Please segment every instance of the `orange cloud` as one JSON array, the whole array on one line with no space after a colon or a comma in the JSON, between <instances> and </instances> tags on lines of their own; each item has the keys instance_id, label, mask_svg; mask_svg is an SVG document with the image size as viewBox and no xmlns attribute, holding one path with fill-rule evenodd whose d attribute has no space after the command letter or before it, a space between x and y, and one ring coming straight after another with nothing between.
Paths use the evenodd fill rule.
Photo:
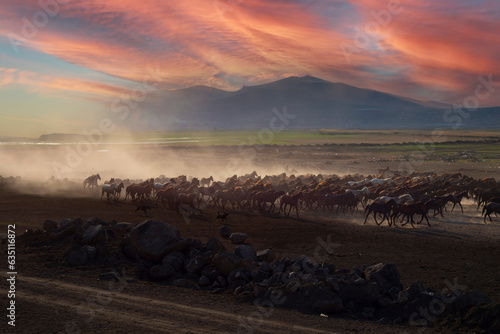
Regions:
<instances>
[{"instance_id":1,"label":"orange cloud","mask_svg":"<svg viewBox=\"0 0 500 334\"><path fill-rule=\"evenodd\" d=\"M497 33L500 27L497 16L500 6L496 1L471 2L465 1L401 0L398 13L391 13L389 0L314 1L288 0L267 1L261 0L192 0L159 2L154 0L98 0L90 2L69 0L58 7L58 12L44 27L40 27L35 37L24 39L23 45L80 66L121 78L140 82L152 75L162 83L162 88L176 88L205 83L219 88L235 89L247 84L258 84L282 78L288 74L318 76L325 79L422 99L436 99L450 102L473 93L479 75L500 77L496 64L500 56ZM10 13L0 26L0 35L16 34L22 36L21 16L30 18L41 8L36 0L22 0L15 3L0 5L0 12ZM121 93L121 88L68 78L60 79L51 78L44 81L45 90L67 90L107 96ZM387 24L381 24L375 13L390 14ZM500 105L498 94L483 103L490 105ZM12 82L12 75L4 73L0 85ZM356 51L346 57L345 45ZM359 32L364 33L365 43L360 46Z\"/></svg>"}]
</instances>

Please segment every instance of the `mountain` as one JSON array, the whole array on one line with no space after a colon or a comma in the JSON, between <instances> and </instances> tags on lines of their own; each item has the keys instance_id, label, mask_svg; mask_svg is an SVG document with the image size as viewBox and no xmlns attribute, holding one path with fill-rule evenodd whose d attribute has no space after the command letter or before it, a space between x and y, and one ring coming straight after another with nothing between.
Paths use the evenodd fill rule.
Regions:
<instances>
[{"instance_id":1,"label":"mountain","mask_svg":"<svg viewBox=\"0 0 500 334\"><path fill-rule=\"evenodd\" d=\"M459 127L476 128L498 126L497 121L500 114L500 108L477 109L466 118L446 110L452 107L443 103L432 101L423 101L367 89L360 88L342 83L335 83L309 76L292 77L261 85L243 87L239 90L231 92L200 85L178 90L165 92L152 103L146 103L139 114L129 119L131 128L154 130L208 129L253 129L268 128L275 115L276 109L283 113L285 107L288 114L294 115L286 128L347 128L368 129L399 128L424 128L449 127L457 125L456 117L462 117Z\"/></svg>"}]
</instances>

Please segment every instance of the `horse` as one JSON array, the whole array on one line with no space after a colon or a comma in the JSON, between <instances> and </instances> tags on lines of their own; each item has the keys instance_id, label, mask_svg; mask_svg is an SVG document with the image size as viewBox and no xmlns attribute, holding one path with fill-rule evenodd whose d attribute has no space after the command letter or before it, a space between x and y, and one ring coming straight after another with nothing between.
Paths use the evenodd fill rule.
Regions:
<instances>
[{"instance_id":1,"label":"horse","mask_svg":"<svg viewBox=\"0 0 500 334\"><path fill-rule=\"evenodd\" d=\"M197 209L199 199L199 195L197 194L192 193L190 194L179 194L176 196L175 203L176 211L179 212L179 209L181 205L186 205L193 209Z\"/></svg>"},{"instance_id":2,"label":"horse","mask_svg":"<svg viewBox=\"0 0 500 334\"><path fill-rule=\"evenodd\" d=\"M425 218L429 226L431 226L428 219L427 214L430 207L430 202L429 204L421 202L416 203L403 203L399 204L394 208L394 212L392 216L394 223L396 219L399 214L403 214L401 222L403 221L406 216L407 220L402 226L405 226L411 220L411 224L414 228L414 221L413 217L416 213L422 215L421 220L416 224L419 224Z\"/></svg>"},{"instance_id":3,"label":"horse","mask_svg":"<svg viewBox=\"0 0 500 334\"><path fill-rule=\"evenodd\" d=\"M170 186L156 192L155 198L156 200L156 204L157 206L159 200L161 199L163 207L165 207L166 209L165 202L167 202L169 206L169 207L173 209L175 204L175 199L177 195L177 193L176 189Z\"/></svg>"},{"instance_id":4,"label":"horse","mask_svg":"<svg viewBox=\"0 0 500 334\"><path fill-rule=\"evenodd\" d=\"M105 193L106 193L108 202L109 201L111 196L114 200L118 199L122 189L123 189L124 185L125 184L121 183L118 185L115 183L112 184L105 184L102 186L101 199L101 201Z\"/></svg>"},{"instance_id":5,"label":"horse","mask_svg":"<svg viewBox=\"0 0 500 334\"><path fill-rule=\"evenodd\" d=\"M461 201L463 197L469 199L468 192L466 191L461 192L463 193L455 194L449 194L445 197L449 200L448 201L453 203L453 206L451 211L453 211L454 207L458 204L461 208L461 212L463 213L463 208L461 204Z\"/></svg>"},{"instance_id":6,"label":"horse","mask_svg":"<svg viewBox=\"0 0 500 334\"><path fill-rule=\"evenodd\" d=\"M214 181L212 176L208 177L210 178L202 178L200 181L200 185L203 186L208 186L206 187L210 186L210 183Z\"/></svg>"},{"instance_id":7,"label":"horse","mask_svg":"<svg viewBox=\"0 0 500 334\"><path fill-rule=\"evenodd\" d=\"M279 213L282 209L284 214L285 214L286 208L288 204L290 207L287 215L288 217L291 211L294 207L296 210L297 217L299 217L298 210L298 203L299 199L303 198L303 192L299 192L294 195L283 195L280 200L280 208Z\"/></svg>"},{"instance_id":8,"label":"horse","mask_svg":"<svg viewBox=\"0 0 500 334\"><path fill-rule=\"evenodd\" d=\"M390 214L392 210L396 205L396 203L394 199L390 199L390 200L384 203L375 203L375 202L366 206L365 211L366 216L363 224L366 224L367 219L369 215L373 212L373 216L377 225L380 226L383 222L383 221L387 219L389 226L392 226L391 217L390 219ZM377 222L376 213L383 214L383 218L381 222Z\"/></svg>"},{"instance_id":9,"label":"horse","mask_svg":"<svg viewBox=\"0 0 500 334\"><path fill-rule=\"evenodd\" d=\"M114 196L117 201L120 198L122 189L124 188L124 185L121 181L119 185L114 184Z\"/></svg>"},{"instance_id":10,"label":"horse","mask_svg":"<svg viewBox=\"0 0 500 334\"><path fill-rule=\"evenodd\" d=\"M285 194L284 191L270 191L268 192L259 192L255 194L252 200L253 205L260 210L265 210L267 205L267 203L271 203L271 205L268 211L269 212L270 212L272 208L274 213L275 205L275 201L280 197Z\"/></svg>"},{"instance_id":11,"label":"horse","mask_svg":"<svg viewBox=\"0 0 500 334\"><path fill-rule=\"evenodd\" d=\"M492 222L491 213L500 213L500 203L490 202L489 204L485 205L482 211L482 214L484 214L484 223L486 223L486 217L488 216L490 220L491 223L491 220Z\"/></svg>"},{"instance_id":12,"label":"horse","mask_svg":"<svg viewBox=\"0 0 500 334\"><path fill-rule=\"evenodd\" d=\"M87 186L90 189L94 188L98 186L97 183L98 180L101 180L101 178L99 174L93 174L85 179L83 182L83 186L84 190Z\"/></svg>"}]
</instances>

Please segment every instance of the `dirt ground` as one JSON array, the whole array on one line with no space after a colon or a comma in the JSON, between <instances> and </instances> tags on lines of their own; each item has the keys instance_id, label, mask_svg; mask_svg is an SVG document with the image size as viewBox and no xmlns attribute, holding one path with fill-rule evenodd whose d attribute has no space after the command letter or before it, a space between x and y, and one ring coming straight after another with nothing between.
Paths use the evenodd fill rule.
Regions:
<instances>
[{"instance_id":1,"label":"dirt ground","mask_svg":"<svg viewBox=\"0 0 500 334\"><path fill-rule=\"evenodd\" d=\"M96 280L99 274L111 270L103 267L70 268L63 266L60 252L42 246L27 248L19 240L16 260L18 276L16 302L18 315L15 328L6 325L5 315L0 326L1 332L24 333L236 333L399 333L470 332L465 328L411 327L407 324L385 325L372 321L331 316L327 317L279 308L263 309L223 293L219 294L160 285L143 281L135 281L112 289L109 282ZM485 224L471 200L465 202L463 215L457 208L440 219L432 218L428 225L390 227L385 224L379 227L371 219L364 226L361 212L347 215L318 212L300 212L300 218L238 210L230 212L228 224L234 232L243 232L249 234L248 243L256 250L272 248L278 257L295 258L303 254L313 258L319 254L339 269L384 262L396 264L405 288L418 279L429 290L439 293L448 286L447 282L457 283L466 291L480 291L496 302L500 302L500 218L493 216L493 222ZM152 209L150 218L134 212L136 206L128 201L111 202L101 201L98 195L76 191L72 193L28 194L2 190L0 194L0 233L4 238L8 224L15 224L18 237L24 230L40 228L45 219L83 218L96 217L109 221L137 223L147 219L162 220L178 228L182 236L198 238L204 243L211 237L219 237L218 231L221 223L215 221L216 211L208 206L202 214L185 219L174 211L158 207ZM255 166L273 165L274 169L289 173L312 164L325 174L343 170L351 173L378 174L378 169L388 167L395 171L398 162L387 156L387 161L366 163L374 159L368 153L331 160L330 153L322 153L323 147L313 147L306 151L296 149L292 152L280 147L267 150L268 161L258 160ZM433 162L419 165L420 171L459 172L476 177L499 177L497 170L483 166L475 167L470 163L448 165ZM6 254L2 251L1 267L6 269ZM5 310L7 304L3 288L1 309ZM228 250L234 250L234 245L223 241ZM186 159L189 165L196 165L198 161ZM329 252L325 250L324 244L332 245ZM217 150L221 160L225 153Z\"/></svg>"}]
</instances>

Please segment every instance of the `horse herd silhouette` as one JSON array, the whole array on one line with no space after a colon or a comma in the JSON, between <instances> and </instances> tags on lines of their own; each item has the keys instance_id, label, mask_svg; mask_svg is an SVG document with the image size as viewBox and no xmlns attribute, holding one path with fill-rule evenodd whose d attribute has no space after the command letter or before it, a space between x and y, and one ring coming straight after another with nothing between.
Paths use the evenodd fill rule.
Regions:
<instances>
[{"instance_id":1,"label":"horse herd silhouette","mask_svg":"<svg viewBox=\"0 0 500 334\"><path fill-rule=\"evenodd\" d=\"M487 179L475 179L459 173L450 174L418 176L412 175L383 179L382 176L360 180L356 177L349 175L343 177L316 175L289 176L285 174L261 177L255 172L241 176L235 175L223 181L215 181L212 176L200 180L196 177L189 180L184 174L175 178L163 177L137 182L112 178L99 186L100 174L95 174L88 177L83 181L83 188L95 192L101 189L101 201L105 196L108 201L118 201L125 188L125 199L143 205L161 205L165 208L177 210L184 209L200 211L209 204L220 210L225 210L229 203L233 210L257 210L263 213L274 213L279 203L278 214L282 212L288 217L293 210L298 218L300 211L317 211L347 214L359 211L360 204L365 213L364 225L372 214L377 226L387 221L389 226L395 225L399 217L401 226L411 223L412 227L424 220L430 225L429 219L437 216L444 217L448 204L452 204L451 212L458 206L463 214L462 200L472 198L479 210L481 206L485 224L487 216L492 222L491 213L500 213L500 183L491 178ZM414 219L420 215L420 220Z\"/></svg>"}]
</instances>

